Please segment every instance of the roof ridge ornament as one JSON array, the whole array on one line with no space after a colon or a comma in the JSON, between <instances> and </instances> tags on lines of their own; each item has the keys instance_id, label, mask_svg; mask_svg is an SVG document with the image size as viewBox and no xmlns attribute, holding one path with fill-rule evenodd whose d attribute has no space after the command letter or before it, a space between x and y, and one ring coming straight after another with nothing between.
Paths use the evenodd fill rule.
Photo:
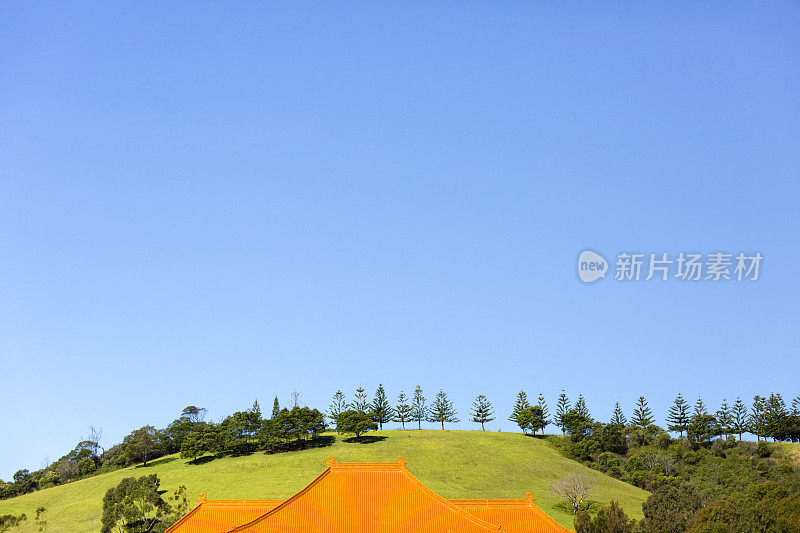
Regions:
<instances>
[{"instance_id":1,"label":"roof ridge ornament","mask_svg":"<svg viewBox=\"0 0 800 533\"><path fill-rule=\"evenodd\" d=\"M398 455L397 459L397 463L399 464L402 469L405 469L405 464L406 466L407 462L402 456Z\"/></svg>"},{"instance_id":2,"label":"roof ridge ornament","mask_svg":"<svg viewBox=\"0 0 800 533\"><path fill-rule=\"evenodd\" d=\"M336 464L335 456L334 455L330 455L325 464L329 467L331 467Z\"/></svg>"},{"instance_id":3,"label":"roof ridge ornament","mask_svg":"<svg viewBox=\"0 0 800 533\"><path fill-rule=\"evenodd\" d=\"M208 493L204 492L198 497L197 501L200 503L203 503L207 501L207 494Z\"/></svg>"},{"instance_id":4,"label":"roof ridge ornament","mask_svg":"<svg viewBox=\"0 0 800 533\"><path fill-rule=\"evenodd\" d=\"M527 493L526 491L526 495L525 499L529 506L532 506L535 499L532 495L530 491L528 491Z\"/></svg>"}]
</instances>

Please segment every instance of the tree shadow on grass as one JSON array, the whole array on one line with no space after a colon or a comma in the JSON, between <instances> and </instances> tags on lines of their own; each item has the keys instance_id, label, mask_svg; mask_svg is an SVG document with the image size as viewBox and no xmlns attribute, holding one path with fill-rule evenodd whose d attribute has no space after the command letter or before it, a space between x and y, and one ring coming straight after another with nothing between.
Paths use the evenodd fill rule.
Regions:
<instances>
[{"instance_id":1,"label":"tree shadow on grass","mask_svg":"<svg viewBox=\"0 0 800 533\"><path fill-rule=\"evenodd\" d=\"M343 442L348 443L369 444L385 440L387 439L387 436L363 435L359 437L353 437L343 440Z\"/></svg>"},{"instance_id":2,"label":"tree shadow on grass","mask_svg":"<svg viewBox=\"0 0 800 533\"><path fill-rule=\"evenodd\" d=\"M538 439L542 439L546 438L546 435L538 434L525 434L526 438L527 437Z\"/></svg>"},{"instance_id":3,"label":"tree shadow on grass","mask_svg":"<svg viewBox=\"0 0 800 533\"><path fill-rule=\"evenodd\" d=\"M263 452L266 454L271 454L325 447L331 446L336 441L335 436L329 435L322 435L310 440L294 440L287 442L273 445Z\"/></svg>"},{"instance_id":4,"label":"tree shadow on grass","mask_svg":"<svg viewBox=\"0 0 800 533\"><path fill-rule=\"evenodd\" d=\"M580 510L588 512L590 514L594 515L602 508L602 504L600 502L592 500L585 500L581 505ZM561 501L557 503L552 507L569 514L573 514L573 509L572 504L567 501Z\"/></svg>"},{"instance_id":5,"label":"tree shadow on grass","mask_svg":"<svg viewBox=\"0 0 800 533\"><path fill-rule=\"evenodd\" d=\"M218 458L214 455L205 455L192 460L187 462L186 464L194 466L201 465L205 464L214 460Z\"/></svg>"},{"instance_id":6,"label":"tree shadow on grass","mask_svg":"<svg viewBox=\"0 0 800 533\"><path fill-rule=\"evenodd\" d=\"M141 464L137 464L135 468L148 468L165 464L169 463L176 460L178 458L173 456L174 457L165 457L154 460L148 462L146 466Z\"/></svg>"}]
</instances>

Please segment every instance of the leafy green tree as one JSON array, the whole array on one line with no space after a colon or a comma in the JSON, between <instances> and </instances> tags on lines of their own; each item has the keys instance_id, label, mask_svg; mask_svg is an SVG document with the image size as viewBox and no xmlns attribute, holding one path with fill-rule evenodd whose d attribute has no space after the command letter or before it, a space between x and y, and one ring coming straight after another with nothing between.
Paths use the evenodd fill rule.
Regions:
<instances>
[{"instance_id":1,"label":"leafy green tree","mask_svg":"<svg viewBox=\"0 0 800 533\"><path fill-rule=\"evenodd\" d=\"M183 442L199 423L194 421L188 416L183 415L171 423L161 432L162 436L162 442L165 453L174 453L180 450Z\"/></svg>"},{"instance_id":2,"label":"leafy green tree","mask_svg":"<svg viewBox=\"0 0 800 533\"><path fill-rule=\"evenodd\" d=\"M635 520L629 518L620 506L618 502L612 500L609 506L601 508L593 519L586 511L578 511L574 518L575 533L635 533L637 530L637 524Z\"/></svg>"},{"instance_id":3,"label":"leafy green tree","mask_svg":"<svg viewBox=\"0 0 800 533\"><path fill-rule=\"evenodd\" d=\"M16 516L8 514L0 516L0 532L4 532L13 527L17 527L28 518L26 516L23 512L23 514Z\"/></svg>"},{"instance_id":4,"label":"leafy green tree","mask_svg":"<svg viewBox=\"0 0 800 533\"><path fill-rule=\"evenodd\" d=\"M433 402L428 417L428 421L431 422L441 423L442 430L445 430L444 423L455 423L459 422L456 410L444 391L440 390Z\"/></svg>"},{"instance_id":5,"label":"leafy green tree","mask_svg":"<svg viewBox=\"0 0 800 533\"><path fill-rule=\"evenodd\" d=\"M575 408L568 411L563 417L563 423L565 427L566 434L568 434L573 442L578 442L587 436L593 425L593 421L591 417L587 416Z\"/></svg>"},{"instance_id":6,"label":"leafy green tree","mask_svg":"<svg viewBox=\"0 0 800 533\"><path fill-rule=\"evenodd\" d=\"M640 396L637 401L631 421L632 425L640 428L644 428L654 423L651 409L650 409L646 400L643 396Z\"/></svg>"},{"instance_id":7,"label":"leafy green tree","mask_svg":"<svg viewBox=\"0 0 800 533\"><path fill-rule=\"evenodd\" d=\"M15 493L14 495L23 495L34 491L38 488L36 482L36 481L31 473L28 469L21 469L13 474Z\"/></svg>"},{"instance_id":8,"label":"leafy green tree","mask_svg":"<svg viewBox=\"0 0 800 533\"><path fill-rule=\"evenodd\" d=\"M273 403L272 413L271 414L271 418L273 418L277 417L281 410L280 407L279 401L277 396L275 396Z\"/></svg>"},{"instance_id":9,"label":"leafy green tree","mask_svg":"<svg viewBox=\"0 0 800 533\"><path fill-rule=\"evenodd\" d=\"M225 438L220 424L215 424L211 423L205 425L202 436L203 436L202 446L206 452L211 453L220 458L225 452Z\"/></svg>"},{"instance_id":10,"label":"leafy green tree","mask_svg":"<svg viewBox=\"0 0 800 533\"><path fill-rule=\"evenodd\" d=\"M792 400L791 414L795 416L800 416L800 395L799 395Z\"/></svg>"},{"instance_id":11,"label":"leafy green tree","mask_svg":"<svg viewBox=\"0 0 800 533\"><path fill-rule=\"evenodd\" d=\"M528 430L535 434L538 430L543 428L545 424L541 409L538 405L534 406L529 406L520 413L517 418L517 423L524 433Z\"/></svg>"},{"instance_id":12,"label":"leafy green tree","mask_svg":"<svg viewBox=\"0 0 800 533\"><path fill-rule=\"evenodd\" d=\"M398 396L398 400L393 412L393 421L396 422L401 423L403 431L405 429L405 423L412 421L413 408L409 404L406 396L402 390Z\"/></svg>"},{"instance_id":13,"label":"leafy green tree","mask_svg":"<svg viewBox=\"0 0 800 533\"><path fill-rule=\"evenodd\" d=\"M680 393L679 393L670 408L666 420L668 424L667 429L670 431L677 431L681 437L688 428L689 422L689 405Z\"/></svg>"},{"instance_id":14,"label":"leafy green tree","mask_svg":"<svg viewBox=\"0 0 800 533\"><path fill-rule=\"evenodd\" d=\"M354 410L360 411L364 413L369 413L370 409L370 404L368 400L367 393L363 387L358 387L355 394L354 401L350 404L350 408Z\"/></svg>"},{"instance_id":15,"label":"leafy green tree","mask_svg":"<svg viewBox=\"0 0 800 533\"><path fill-rule=\"evenodd\" d=\"M194 462L199 457L203 455L208 451L207 447L206 430L205 425L198 425L183 441L180 452L182 458L191 458Z\"/></svg>"},{"instance_id":16,"label":"leafy green tree","mask_svg":"<svg viewBox=\"0 0 800 533\"><path fill-rule=\"evenodd\" d=\"M225 452L234 455L241 455L251 453L257 448L257 441L264 422L261 416L260 407L256 401L251 408L245 411L238 411L227 417L220 423L219 427L220 433L225 443Z\"/></svg>"},{"instance_id":17,"label":"leafy green tree","mask_svg":"<svg viewBox=\"0 0 800 533\"><path fill-rule=\"evenodd\" d=\"M337 390L337 392L333 395L332 402L329 407L329 418L335 422L338 418L339 415L347 409L347 405L345 395L341 390ZM337 426L337 433L339 433L339 430Z\"/></svg>"},{"instance_id":18,"label":"leafy green tree","mask_svg":"<svg viewBox=\"0 0 800 533\"><path fill-rule=\"evenodd\" d=\"M655 489L642 505L644 517L639 523L639 528L642 533L681 533L687 530L694 514L702 506L702 500L688 484L679 485L665 484Z\"/></svg>"},{"instance_id":19,"label":"leafy green tree","mask_svg":"<svg viewBox=\"0 0 800 533\"><path fill-rule=\"evenodd\" d=\"M143 466L147 467L147 461L157 456L159 453L161 434L157 429L152 426L145 426L134 431L126 437L123 442L127 447L130 455L137 461L142 462Z\"/></svg>"},{"instance_id":20,"label":"leafy green tree","mask_svg":"<svg viewBox=\"0 0 800 533\"><path fill-rule=\"evenodd\" d=\"M187 418L189 422L195 423L203 421L204 418L207 411L205 408L201 408L193 405L189 405L182 410L181 416Z\"/></svg>"},{"instance_id":21,"label":"leafy green tree","mask_svg":"<svg viewBox=\"0 0 800 533\"><path fill-rule=\"evenodd\" d=\"M165 529L172 525L185 515L187 513L189 506L187 495L187 489L185 485L181 485L174 491L175 492L166 499L169 506L169 510L166 516L163 520Z\"/></svg>"},{"instance_id":22,"label":"leafy green tree","mask_svg":"<svg viewBox=\"0 0 800 533\"><path fill-rule=\"evenodd\" d=\"M95 458L88 457L81 459L78 463L78 472L80 476L87 476L93 473L97 468L97 464L94 459Z\"/></svg>"},{"instance_id":23,"label":"leafy green tree","mask_svg":"<svg viewBox=\"0 0 800 533\"><path fill-rule=\"evenodd\" d=\"M319 433L325 430L325 415L316 409L305 407L294 407L290 410L284 408L271 422L267 427L267 431L262 431L259 436L259 440L269 446L281 442L287 443L292 442L299 447L304 447L307 441L315 439Z\"/></svg>"},{"instance_id":24,"label":"leafy green tree","mask_svg":"<svg viewBox=\"0 0 800 533\"><path fill-rule=\"evenodd\" d=\"M692 415L687 432L688 438L693 442L708 442L718 435L717 429L718 425L716 418L711 414L700 412Z\"/></svg>"},{"instance_id":25,"label":"leafy green tree","mask_svg":"<svg viewBox=\"0 0 800 533\"><path fill-rule=\"evenodd\" d=\"M485 423L495 420L491 402L490 402L486 396L481 394L477 396L472 406L472 410L471 414L473 422L480 423L483 432L485 429Z\"/></svg>"},{"instance_id":26,"label":"leafy green tree","mask_svg":"<svg viewBox=\"0 0 800 533\"><path fill-rule=\"evenodd\" d=\"M381 431L383 424L391 421L392 409L382 384L378 385L372 405L372 413L375 420L378 424Z\"/></svg>"},{"instance_id":27,"label":"leafy green tree","mask_svg":"<svg viewBox=\"0 0 800 533\"><path fill-rule=\"evenodd\" d=\"M125 532L150 532L170 512L170 506L163 499L159 491L160 481L155 473L138 479L131 477L125 478L115 487L108 489L103 499L102 528L102 533L110 533L114 531Z\"/></svg>"},{"instance_id":28,"label":"leafy green tree","mask_svg":"<svg viewBox=\"0 0 800 533\"><path fill-rule=\"evenodd\" d=\"M616 426L623 427L627 426L628 422L618 401L615 404L614 410L611 417L610 424Z\"/></svg>"},{"instance_id":29,"label":"leafy green tree","mask_svg":"<svg viewBox=\"0 0 800 533\"><path fill-rule=\"evenodd\" d=\"M542 432L544 435L544 428L551 423L549 409L546 402L544 395L540 393L537 400L537 405L541 410L542 414L542 418L544 422L544 426L542 428Z\"/></svg>"},{"instance_id":30,"label":"leafy green tree","mask_svg":"<svg viewBox=\"0 0 800 533\"><path fill-rule=\"evenodd\" d=\"M540 429L544 435L544 429L548 423L545 417L541 406L537 404L537 405L529 407L528 412L529 421L528 422L528 426L534 435Z\"/></svg>"},{"instance_id":31,"label":"leafy green tree","mask_svg":"<svg viewBox=\"0 0 800 533\"><path fill-rule=\"evenodd\" d=\"M793 487L771 481L749 485L744 491L732 493L729 497L714 501L698 509L692 521L692 532L702 533L731 532L798 532L800 521L800 491Z\"/></svg>"},{"instance_id":32,"label":"leafy green tree","mask_svg":"<svg viewBox=\"0 0 800 533\"><path fill-rule=\"evenodd\" d=\"M518 424L518 417L520 413L521 413L530 406L530 404L527 398L527 394L523 391L520 391L517 396L512 412L508 419L508 420Z\"/></svg>"},{"instance_id":33,"label":"leafy green tree","mask_svg":"<svg viewBox=\"0 0 800 533\"><path fill-rule=\"evenodd\" d=\"M739 440L742 441L742 434L748 430L748 408L738 396L737 399L733 406L732 413L732 418L731 431L739 436Z\"/></svg>"},{"instance_id":34,"label":"leafy green tree","mask_svg":"<svg viewBox=\"0 0 800 533\"><path fill-rule=\"evenodd\" d=\"M377 424L371 416L361 410L351 409L341 413L336 421L337 427L342 434L353 434L357 440L367 431L377 429Z\"/></svg>"},{"instance_id":35,"label":"leafy green tree","mask_svg":"<svg viewBox=\"0 0 800 533\"><path fill-rule=\"evenodd\" d=\"M733 420L732 411L725 398L723 400L720 407L716 414L716 420L718 425L717 429L717 433L722 435L727 439L728 435L732 432Z\"/></svg>"},{"instance_id":36,"label":"leafy green tree","mask_svg":"<svg viewBox=\"0 0 800 533\"><path fill-rule=\"evenodd\" d=\"M418 429L421 429L421 421L427 419L429 409L426 405L426 400L423 394L422 388L418 385L415 390L412 400L412 419L418 421Z\"/></svg>"},{"instance_id":37,"label":"leafy green tree","mask_svg":"<svg viewBox=\"0 0 800 533\"><path fill-rule=\"evenodd\" d=\"M571 408L570 406L570 402L564 390L562 390L557 401L555 422L557 426L561 428L562 434L566 434L566 427L564 417Z\"/></svg>"}]
</instances>

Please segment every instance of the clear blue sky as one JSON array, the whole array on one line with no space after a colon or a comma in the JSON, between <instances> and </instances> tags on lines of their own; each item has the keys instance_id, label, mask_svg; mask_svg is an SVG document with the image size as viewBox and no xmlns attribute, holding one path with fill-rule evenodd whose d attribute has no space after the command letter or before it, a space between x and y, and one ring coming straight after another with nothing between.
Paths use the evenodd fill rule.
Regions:
<instances>
[{"instance_id":1,"label":"clear blue sky","mask_svg":"<svg viewBox=\"0 0 800 533\"><path fill-rule=\"evenodd\" d=\"M800 194L800 10L796 2L572 4L570 10L521 2L353 3L349 5L148 3L2 3L0 19L0 478L63 456L92 425L104 427L106 447L139 425L167 425L187 403L205 406L213 420L260 400L268 409L276 393L285 404L295 388L310 406L326 408L333 392L383 384L391 396L420 384L430 396L443 387L454 401L466 430L470 402L479 392L488 395L499 414L491 429L515 430L505 419L518 389L554 400L563 387L573 399L582 391L593 414L606 419L618 399L629 415L637 395L646 395L660 421L677 391L710 404L777 390L789 398L799 394ZM576 257L586 247L612 258L617 252L762 252L761 279L753 283L601 282L585 286L576 278Z\"/></svg>"}]
</instances>

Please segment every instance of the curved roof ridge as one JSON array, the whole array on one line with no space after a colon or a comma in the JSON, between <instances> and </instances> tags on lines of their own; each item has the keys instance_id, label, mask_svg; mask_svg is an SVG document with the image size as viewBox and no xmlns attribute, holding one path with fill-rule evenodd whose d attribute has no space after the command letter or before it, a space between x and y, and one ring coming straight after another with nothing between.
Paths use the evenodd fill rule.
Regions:
<instances>
[{"instance_id":1,"label":"curved roof ridge","mask_svg":"<svg viewBox=\"0 0 800 533\"><path fill-rule=\"evenodd\" d=\"M399 473L411 481L417 489L421 489L425 494L455 514L479 527L492 531L501 531L501 526L486 521L479 518L453 504L429 488L405 468L405 462L391 463L337 463L329 460L327 468L304 488L287 500L255 519L231 529L228 533L233 533L245 530L278 513L306 494L326 477L336 471L386 471Z\"/></svg>"},{"instance_id":2,"label":"curved roof ridge","mask_svg":"<svg viewBox=\"0 0 800 533\"><path fill-rule=\"evenodd\" d=\"M405 476L413 482L427 494L444 505L446 507L452 511L479 526L492 530L501 531L501 527L499 525L488 522L477 517L456 506L428 487L406 469L404 466L401 470L404 476Z\"/></svg>"},{"instance_id":3,"label":"curved roof ridge","mask_svg":"<svg viewBox=\"0 0 800 533\"><path fill-rule=\"evenodd\" d=\"M291 503L298 499L303 495L308 492L311 488L317 484L331 472L331 465L330 465L305 487L300 491L274 508L268 511L261 516L247 523L241 525L229 530L229 533L240 531L253 525L263 520L277 511L284 508Z\"/></svg>"},{"instance_id":4,"label":"curved roof ridge","mask_svg":"<svg viewBox=\"0 0 800 533\"><path fill-rule=\"evenodd\" d=\"M530 510L534 513L542 517L546 521L557 528L563 529L565 531L571 531L568 530L549 515L543 511L540 507L533 503L531 503Z\"/></svg>"}]
</instances>

